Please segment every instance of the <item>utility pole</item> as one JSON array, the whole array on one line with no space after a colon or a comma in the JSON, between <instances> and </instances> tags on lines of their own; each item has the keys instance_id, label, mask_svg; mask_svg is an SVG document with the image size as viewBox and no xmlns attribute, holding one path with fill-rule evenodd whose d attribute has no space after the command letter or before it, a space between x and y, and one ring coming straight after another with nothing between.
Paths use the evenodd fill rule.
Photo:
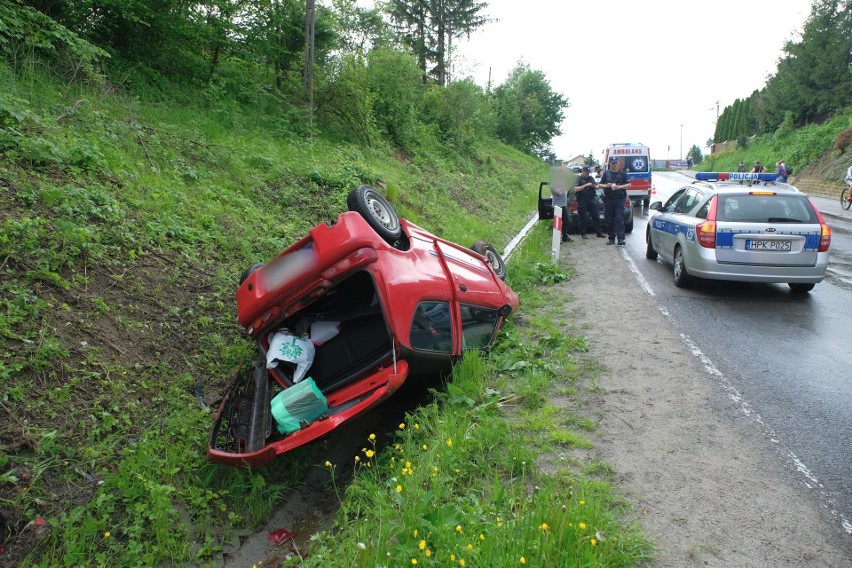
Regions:
<instances>
[{"instance_id":1,"label":"utility pole","mask_svg":"<svg viewBox=\"0 0 852 568\"><path fill-rule=\"evenodd\" d=\"M308 99L309 103L309 117L311 129L313 127L313 109L314 75L314 45L315 31L314 27L315 19L315 0L306 0L305 27L306 57L305 62L304 83L305 95Z\"/></svg>"}]
</instances>

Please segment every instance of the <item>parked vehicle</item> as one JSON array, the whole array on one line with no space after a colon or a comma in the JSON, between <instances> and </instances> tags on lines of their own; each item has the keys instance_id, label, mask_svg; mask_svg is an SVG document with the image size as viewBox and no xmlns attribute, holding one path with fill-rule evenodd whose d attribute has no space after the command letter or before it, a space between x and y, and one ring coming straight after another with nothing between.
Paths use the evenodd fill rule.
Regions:
<instances>
[{"instance_id":1,"label":"parked vehicle","mask_svg":"<svg viewBox=\"0 0 852 568\"><path fill-rule=\"evenodd\" d=\"M635 203L647 207L650 201L652 186L651 158L649 148L641 143L613 143L605 151L603 164L608 164L611 157L624 158L624 169L630 182L630 187L627 191L628 197Z\"/></svg>"},{"instance_id":2,"label":"parked vehicle","mask_svg":"<svg viewBox=\"0 0 852 568\"><path fill-rule=\"evenodd\" d=\"M260 466L271 462L275 457L322 436L387 399L407 380L446 373L466 349L488 349L504 319L519 306L518 296L502 281L507 267L494 246L479 240L470 249L448 241L398 217L390 203L374 188L363 185L348 195L348 212L342 213L333 224L319 223L308 234L268 262L245 270L236 293L238 323L257 344L260 357L251 371L239 374L227 388L210 433L208 455L212 461L230 465Z\"/></svg>"},{"instance_id":3,"label":"parked vehicle","mask_svg":"<svg viewBox=\"0 0 852 568\"><path fill-rule=\"evenodd\" d=\"M682 287L695 277L717 280L780 283L787 283L793 292L808 292L825 277L831 240L831 230L816 207L807 196L788 184L772 183L776 174L763 174L714 172L696 174L697 181L678 190L664 203L656 201L651 204L646 236L646 257L654 261L659 257L672 264L674 285Z\"/></svg>"}]
</instances>

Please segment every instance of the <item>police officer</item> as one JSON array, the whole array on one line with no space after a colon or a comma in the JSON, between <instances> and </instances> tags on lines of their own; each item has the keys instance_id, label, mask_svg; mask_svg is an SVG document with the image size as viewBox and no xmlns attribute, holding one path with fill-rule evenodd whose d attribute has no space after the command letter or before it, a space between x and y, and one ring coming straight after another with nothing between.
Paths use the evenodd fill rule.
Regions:
<instances>
[{"instance_id":1,"label":"police officer","mask_svg":"<svg viewBox=\"0 0 852 568\"><path fill-rule=\"evenodd\" d=\"M630 184L624 169L624 158L612 157L601 179L600 186L604 191L604 198L605 218L608 229L608 238L607 245L615 244L617 237L617 244L623 246L625 242L624 211L624 201L626 197L626 191Z\"/></svg>"},{"instance_id":2,"label":"police officer","mask_svg":"<svg viewBox=\"0 0 852 568\"><path fill-rule=\"evenodd\" d=\"M602 238L605 236L600 225L599 212L596 191L596 184L594 180L591 176L589 167L584 165L578 178L575 185L575 194L578 206L578 228L582 239L587 239L586 231L587 229L587 214L591 214L593 226L597 237Z\"/></svg>"}]
</instances>

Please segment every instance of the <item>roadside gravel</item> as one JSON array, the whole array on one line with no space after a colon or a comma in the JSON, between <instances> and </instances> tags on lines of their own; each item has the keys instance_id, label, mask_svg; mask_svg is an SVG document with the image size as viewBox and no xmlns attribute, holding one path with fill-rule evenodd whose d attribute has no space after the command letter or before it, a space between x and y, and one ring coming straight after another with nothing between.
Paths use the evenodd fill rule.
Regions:
<instances>
[{"instance_id":1,"label":"roadside gravel","mask_svg":"<svg viewBox=\"0 0 852 568\"><path fill-rule=\"evenodd\" d=\"M591 342L589 356L607 369L597 380L600 390L595 409L602 417L594 458L613 465L619 489L634 508L635 516L659 548L656 564L665 567L702 566L731 568L742 567L806 567L849 568L852 564L852 537L842 531L836 519L816 498L782 457L782 453L761 425L739 409L723 378L675 328L651 294L642 290L630 269L625 251L604 244L602 239L577 240L562 247L562 259L577 271L570 281L558 285L572 333L585 333Z\"/></svg>"}]
</instances>

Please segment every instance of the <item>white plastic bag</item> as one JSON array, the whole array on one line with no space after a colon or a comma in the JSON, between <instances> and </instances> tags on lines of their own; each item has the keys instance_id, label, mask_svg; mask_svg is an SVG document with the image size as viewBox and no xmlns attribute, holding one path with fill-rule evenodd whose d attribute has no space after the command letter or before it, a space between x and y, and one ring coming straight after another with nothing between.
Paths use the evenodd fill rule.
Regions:
<instances>
[{"instance_id":1,"label":"white plastic bag","mask_svg":"<svg viewBox=\"0 0 852 568\"><path fill-rule=\"evenodd\" d=\"M293 378L293 383L298 383L306 374L313 362L315 354L314 344L309 339L292 335L288 330L284 329L273 334L267 354L267 368L275 368L282 361L290 362L296 365Z\"/></svg>"}]
</instances>

